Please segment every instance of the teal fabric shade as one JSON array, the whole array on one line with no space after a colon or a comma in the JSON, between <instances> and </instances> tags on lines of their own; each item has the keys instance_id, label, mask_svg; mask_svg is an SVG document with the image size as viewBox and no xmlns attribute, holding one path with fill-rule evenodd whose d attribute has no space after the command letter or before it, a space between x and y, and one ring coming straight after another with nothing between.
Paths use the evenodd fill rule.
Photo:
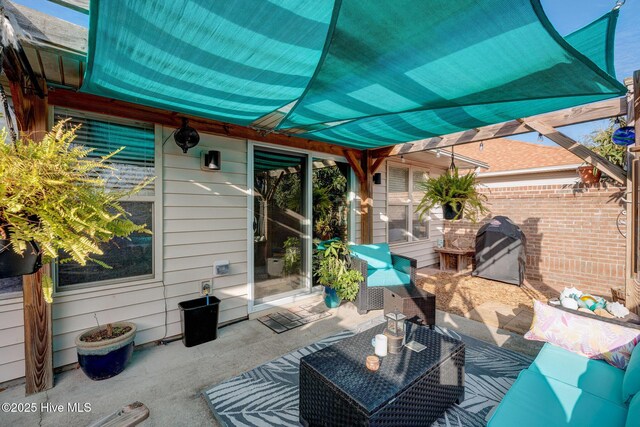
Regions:
<instances>
[{"instance_id":1,"label":"teal fabric shade","mask_svg":"<svg viewBox=\"0 0 640 427\"><path fill-rule=\"evenodd\" d=\"M254 171L261 171L286 170L289 168L299 168L301 164L301 160L299 157L282 155L274 153L261 151L256 151L254 154Z\"/></svg>"},{"instance_id":2,"label":"teal fabric shade","mask_svg":"<svg viewBox=\"0 0 640 427\"><path fill-rule=\"evenodd\" d=\"M371 148L447 134L624 95L627 89L613 76L613 43L617 9L563 39L547 19L538 0L430 1L400 0L342 1L316 0L230 1L180 0L119 1L117 7L104 0L91 0L88 68L82 90L89 93L243 125L247 125L277 110L284 114L277 131L356 148Z\"/></svg>"},{"instance_id":3,"label":"teal fabric shade","mask_svg":"<svg viewBox=\"0 0 640 427\"><path fill-rule=\"evenodd\" d=\"M104 0L91 0L90 8L88 63L82 91L107 97L244 125L289 103L301 95L314 72L324 44L333 6L332 2L309 0L260 1L246 0L222 1L196 0L123 0L116 2Z\"/></svg>"}]
</instances>

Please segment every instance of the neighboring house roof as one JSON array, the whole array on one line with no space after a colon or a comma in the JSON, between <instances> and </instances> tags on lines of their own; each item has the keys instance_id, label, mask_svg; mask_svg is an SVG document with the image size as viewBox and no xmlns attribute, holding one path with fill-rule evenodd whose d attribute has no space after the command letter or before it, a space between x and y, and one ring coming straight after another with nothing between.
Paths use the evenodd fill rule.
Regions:
<instances>
[{"instance_id":1,"label":"neighboring house roof","mask_svg":"<svg viewBox=\"0 0 640 427\"><path fill-rule=\"evenodd\" d=\"M479 142L455 146L455 153L482 161L488 164L490 168L479 171L481 175L498 172L513 171L522 171L547 170L551 167L572 169L583 162L580 158L564 148L543 145L501 138L484 141L482 151Z\"/></svg>"}]
</instances>

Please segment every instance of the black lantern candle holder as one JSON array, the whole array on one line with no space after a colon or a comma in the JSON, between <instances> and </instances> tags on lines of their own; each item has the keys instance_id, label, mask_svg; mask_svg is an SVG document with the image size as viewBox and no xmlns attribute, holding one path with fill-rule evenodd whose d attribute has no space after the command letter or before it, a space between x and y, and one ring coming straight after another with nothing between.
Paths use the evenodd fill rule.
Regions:
<instances>
[{"instance_id":1,"label":"black lantern candle holder","mask_svg":"<svg viewBox=\"0 0 640 427\"><path fill-rule=\"evenodd\" d=\"M384 331L384 335L388 337L388 349L389 353L396 354L400 353L404 344L405 338L405 326L406 316L397 310L386 314L385 317L387 321L387 326Z\"/></svg>"}]
</instances>

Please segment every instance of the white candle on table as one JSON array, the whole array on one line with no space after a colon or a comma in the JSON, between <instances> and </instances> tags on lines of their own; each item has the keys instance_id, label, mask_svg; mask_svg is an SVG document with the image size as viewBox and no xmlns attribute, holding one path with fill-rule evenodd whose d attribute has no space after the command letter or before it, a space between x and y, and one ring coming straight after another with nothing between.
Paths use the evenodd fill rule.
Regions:
<instances>
[{"instance_id":1,"label":"white candle on table","mask_svg":"<svg viewBox=\"0 0 640 427\"><path fill-rule=\"evenodd\" d=\"M381 334L377 334L375 337L375 354L378 356L382 357L387 356L387 351L388 345L387 338L385 335Z\"/></svg>"}]
</instances>

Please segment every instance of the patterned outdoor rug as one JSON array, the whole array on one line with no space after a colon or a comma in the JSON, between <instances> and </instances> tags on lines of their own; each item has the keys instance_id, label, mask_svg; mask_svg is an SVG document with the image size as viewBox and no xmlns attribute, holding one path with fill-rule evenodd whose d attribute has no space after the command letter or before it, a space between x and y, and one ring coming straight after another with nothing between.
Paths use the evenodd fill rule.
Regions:
<instances>
[{"instance_id":1,"label":"patterned outdoor rug","mask_svg":"<svg viewBox=\"0 0 640 427\"><path fill-rule=\"evenodd\" d=\"M324 310L317 310L314 305L304 305L263 316L257 319L259 321L271 329L278 334L321 319L331 316L331 312Z\"/></svg>"},{"instance_id":2,"label":"patterned outdoor rug","mask_svg":"<svg viewBox=\"0 0 640 427\"><path fill-rule=\"evenodd\" d=\"M202 392L215 417L225 426L300 426L298 419L298 394L299 362L300 358L384 321L380 318L358 326L355 330L344 331L313 344L290 353L222 383L208 388ZM520 371L528 367L532 361L530 357L477 340L440 327L436 327L437 332L463 340L466 345L465 384L465 400L459 405L452 406L432 425L440 427L466 427L485 426L491 412L514 382Z\"/></svg>"}]
</instances>

